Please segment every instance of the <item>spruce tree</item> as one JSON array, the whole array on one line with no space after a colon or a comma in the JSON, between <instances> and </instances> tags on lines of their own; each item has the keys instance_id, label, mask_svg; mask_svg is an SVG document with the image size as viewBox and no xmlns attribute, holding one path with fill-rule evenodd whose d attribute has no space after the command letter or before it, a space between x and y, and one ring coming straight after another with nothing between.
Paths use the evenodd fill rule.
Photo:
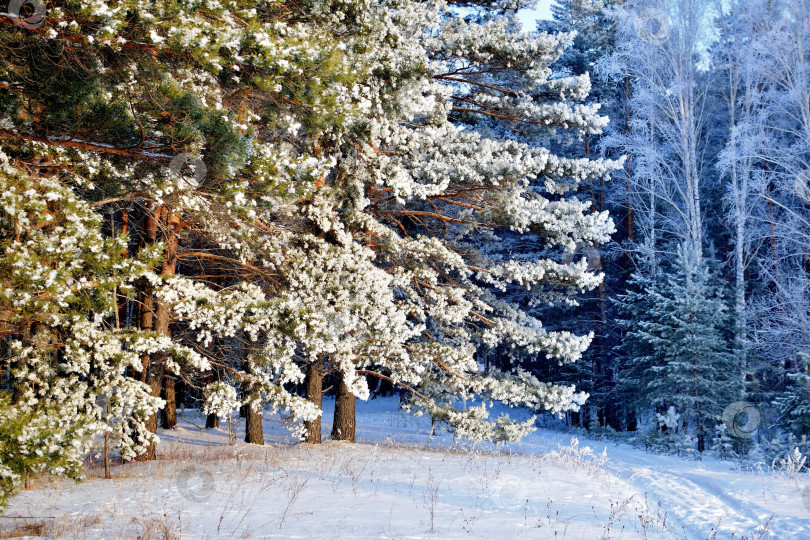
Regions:
<instances>
[{"instance_id":1,"label":"spruce tree","mask_svg":"<svg viewBox=\"0 0 810 540\"><path fill-rule=\"evenodd\" d=\"M573 308L550 311L548 318L560 318L575 324L580 332L594 332L594 341L577 364L563 366L561 370L552 364L541 367L551 372L560 371L561 381L574 382L591 396L583 408L583 414L572 413L573 424L586 426L609 425L618 428L622 423L616 378L617 362L613 351L618 343L618 329L613 322L617 315L610 299L614 291L623 290L627 275L625 264L627 258L620 247L627 237L623 220L615 219L627 211L621 171L617 171L619 182L614 178L610 183L605 177L596 178L582 186L581 193L588 196L593 207L600 211L608 210L617 222L617 230L608 246L583 245L578 247L577 259L586 255L592 268L605 274L605 278L597 289L579 298L579 305ZM553 20L537 22L538 31L569 32L576 31L576 37L552 67L559 76L588 76L591 87L587 101L602 104L600 111L610 117L610 122L603 131L589 132L576 143L566 148L568 155L587 158L600 155L621 155L602 143L611 134L624 129L620 90L616 82L604 76L599 69L600 62L614 51L616 38L615 22L611 21L608 14L616 1L596 2L589 0L561 0L552 5Z\"/></svg>"},{"instance_id":2,"label":"spruce tree","mask_svg":"<svg viewBox=\"0 0 810 540\"><path fill-rule=\"evenodd\" d=\"M663 357L653 345L653 340L661 337L654 333L659 330L650 316L654 303L654 296L659 286L658 270L651 262L652 258L639 253L639 265L628 281L626 290L615 299L620 318L618 324L623 330L621 344L617 347L620 385L618 389L625 427L637 427L654 407L650 390L664 363Z\"/></svg>"},{"instance_id":3,"label":"spruce tree","mask_svg":"<svg viewBox=\"0 0 810 540\"><path fill-rule=\"evenodd\" d=\"M669 268L664 271L659 286L647 286L640 306L633 306L636 315L625 338L632 359L627 370L630 385L637 381L644 400L658 411L663 412L673 405L681 417L683 431L697 438L697 451L703 452L721 421L723 408L741 397L741 382L735 372L731 344L725 331L729 319L727 300L724 296L724 285L718 277L710 272L710 266L705 259L699 262L685 244L677 248L677 258ZM636 309L642 306L648 308L642 313Z\"/></svg>"},{"instance_id":4,"label":"spruce tree","mask_svg":"<svg viewBox=\"0 0 810 540\"><path fill-rule=\"evenodd\" d=\"M808 372L808 355L800 354L801 363L796 371L788 375L789 382L783 393L773 400L779 415L779 424L789 432L800 438L810 433L810 376Z\"/></svg>"}]
</instances>

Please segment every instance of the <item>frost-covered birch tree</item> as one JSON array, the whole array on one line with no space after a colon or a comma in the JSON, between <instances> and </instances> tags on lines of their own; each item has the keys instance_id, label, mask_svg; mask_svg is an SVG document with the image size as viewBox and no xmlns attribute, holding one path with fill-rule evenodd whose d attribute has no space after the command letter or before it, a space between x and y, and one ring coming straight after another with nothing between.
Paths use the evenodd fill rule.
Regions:
<instances>
[{"instance_id":1,"label":"frost-covered birch tree","mask_svg":"<svg viewBox=\"0 0 810 540\"><path fill-rule=\"evenodd\" d=\"M668 2L615 9L615 15L624 36L611 59L603 64L604 71L620 78L628 74L634 87L630 105L632 113L632 132L645 139L628 146L634 159L633 182L642 199L656 199L645 204L646 208L654 208L659 217L653 230L663 231L691 244L698 260L702 260L702 252L705 242L704 208L700 203L707 180L707 157L705 152L706 84L700 69L702 46L709 37L706 31L709 4L700 0L675 0ZM650 229L648 236L657 234Z\"/></svg>"},{"instance_id":2,"label":"frost-covered birch tree","mask_svg":"<svg viewBox=\"0 0 810 540\"><path fill-rule=\"evenodd\" d=\"M769 400L784 392L801 395L801 375L807 368L808 336L807 332L810 280L807 273L808 205L807 189L810 167L810 52L807 45L810 34L810 7L806 2L798 0L760 4L758 22L750 29L753 55L751 68L761 81L754 96L761 103L762 119L760 126L763 143L752 150L754 157L763 162L764 185L760 191L763 207L758 216L760 225L758 237L762 243L760 260L763 291L752 303L750 338L763 360L758 366L757 389ZM779 416L787 423L791 413L782 409Z\"/></svg>"},{"instance_id":3,"label":"frost-covered birch tree","mask_svg":"<svg viewBox=\"0 0 810 540\"><path fill-rule=\"evenodd\" d=\"M720 94L727 107L727 140L718 157L718 169L728 179L724 200L730 220L729 227L732 232L734 276L734 317L739 350L741 354L740 369L743 378L749 370L747 363L748 336L748 273L757 256L759 231L756 214L762 203L758 193L762 191L764 174L761 165L760 149L765 145L765 132L762 125L763 117L759 92L764 81L756 66L755 38L750 29L756 28L756 21L765 16L759 2L719 3L717 19L721 34L713 52L712 65L722 83Z\"/></svg>"}]
</instances>

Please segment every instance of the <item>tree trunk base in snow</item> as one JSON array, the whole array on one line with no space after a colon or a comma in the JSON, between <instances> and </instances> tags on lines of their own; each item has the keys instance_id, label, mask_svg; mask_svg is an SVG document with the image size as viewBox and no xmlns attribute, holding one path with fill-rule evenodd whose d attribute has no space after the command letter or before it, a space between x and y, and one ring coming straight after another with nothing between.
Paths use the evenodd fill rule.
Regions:
<instances>
[{"instance_id":1,"label":"tree trunk base in snow","mask_svg":"<svg viewBox=\"0 0 810 540\"><path fill-rule=\"evenodd\" d=\"M305 381L306 398L320 409L322 405L322 398L323 364L323 360L319 358L309 366ZM317 419L310 421L305 421L304 425L305 429L305 441L309 443L317 444L321 443L321 415Z\"/></svg>"},{"instance_id":2,"label":"tree trunk base in snow","mask_svg":"<svg viewBox=\"0 0 810 540\"><path fill-rule=\"evenodd\" d=\"M149 367L147 379L150 389L150 395L157 396L161 395L163 376L162 364L153 362ZM136 461L150 461L156 459L156 444L152 441L148 446L145 452L135 458ZM157 433L158 425L158 413L156 413L144 422L146 428L152 433Z\"/></svg>"},{"instance_id":3,"label":"tree trunk base in snow","mask_svg":"<svg viewBox=\"0 0 810 540\"><path fill-rule=\"evenodd\" d=\"M249 404L246 408L246 419L245 423L246 427L245 442L253 444L264 445L263 428L263 416L261 407L257 408Z\"/></svg>"},{"instance_id":4,"label":"tree trunk base in snow","mask_svg":"<svg viewBox=\"0 0 810 540\"><path fill-rule=\"evenodd\" d=\"M337 440L355 442L356 433L355 402L355 397L349 390L347 386L343 375L341 374L338 383L336 393L333 426L331 436L333 440Z\"/></svg>"}]
</instances>

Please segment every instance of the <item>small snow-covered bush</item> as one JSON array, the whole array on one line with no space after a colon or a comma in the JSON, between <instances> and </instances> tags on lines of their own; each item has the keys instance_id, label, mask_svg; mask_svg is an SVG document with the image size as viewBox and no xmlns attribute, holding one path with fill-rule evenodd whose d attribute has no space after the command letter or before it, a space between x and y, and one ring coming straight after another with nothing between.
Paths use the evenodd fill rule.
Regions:
<instances>
[{"instance_id":1,"label":"small snow-covered bush","mask_svg":"<svg viewBox=\"0 0 810 540\"><path fill-rule=\"evenodd\" d=\"M587 446L581 446L578 438L572 437L568 446L563 446L559 444L557 450L549 452L544 458L558 464L576 469L585 470L591 474L598 474L605 473L608 461L607 451L606 447L600 454L595 453L591 447Z\"/></svg>"}]
</instances>

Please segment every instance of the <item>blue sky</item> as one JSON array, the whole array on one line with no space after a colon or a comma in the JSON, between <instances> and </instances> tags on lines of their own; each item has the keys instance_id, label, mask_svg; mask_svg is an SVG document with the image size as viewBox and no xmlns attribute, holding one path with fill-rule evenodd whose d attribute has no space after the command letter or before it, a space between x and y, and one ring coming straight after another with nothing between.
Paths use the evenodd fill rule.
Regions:
<instances>
[{"instance_id":1,"label":"blue sky","mask_svg":"<svg viewBox=\"0 0 810 540\"><path fill-rule=\"evenodd\" d=\"M538 19L551 19L550 7L554 0L539 0L536 7L531 10L522 10L518 15L523 25L523 31L533 31L535 28L535 21Z\"/></svg>"}]
</instances>

